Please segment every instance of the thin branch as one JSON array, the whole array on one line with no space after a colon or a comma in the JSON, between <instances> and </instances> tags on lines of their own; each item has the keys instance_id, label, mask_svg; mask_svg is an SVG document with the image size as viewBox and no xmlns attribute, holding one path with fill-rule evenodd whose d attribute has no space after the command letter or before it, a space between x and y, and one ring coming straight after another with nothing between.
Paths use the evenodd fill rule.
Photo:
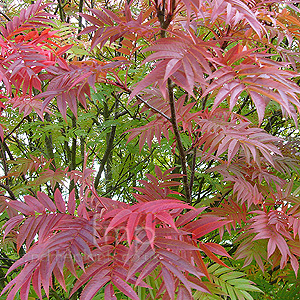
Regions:
<instances>
[{"instance_id":1,"label":"thin branch","mask_svg":"<svg viewBox=\"0 0 300 300\"><path fill-rule=\"evenodd\" d=\"M247 113L242 116L247 116L255 112L256 110L256 108Z\"/></svg>"},{"instance_id":2,"label":"thin branch","mask_svg":"<svg viewBox=\"0 0 300 300\"><path fill-rule=\"evenodd\" d=\"M11 267L4 265L0 265L0 268L3 269L9 269Z\"/></svg>"},{"instance_id":3,"label":"thin branch","mask_svg":"<svg viewBox=\"0 0 300 300\"><path fill-rule=\"evenodd\" d=\"M196 154L197 150L196 146L193 150L192 164L191 169L190 185L190 191L192 191L195 176L195 172L196 158Z\"/></svg>"},{"instance_id":4,"label":"thin branch","mask_svg":"<svg viewBox=\"0 0 300 300\"><path fill-rule=\"evenodd\" d=\"M119 118L121 116L125 115L127 112L130 116L130 117L134 119L134 117L131 113L122 102L121 100L120 102L116 95L113 93L112 92L112 96L118 101L119 101L119 102L124 109L126 111L121 112L117 114L117 118Z\"/></svg>"},{"instance_id":5,"label":"thin branch","mask_svg":"<svg viewBox=\"0 0 300 300\"><path fill-rule=\"evenodd\" d=\"M0 183L0 187L4 188L9 194L11 198L11 199L16 200L16 198L13 192L8 185L7 185Z\"/></svg>"},{"instance_id":6,"label":"thin branch","mask_svg":"<svg viewBox=\"0 0 300 300\"><path fill-rule=\"evenodd\" d=\"M54 150L52 138L52 134L50 132L48 136L47 134L45 137L45 143L48 156L52 159L51 167L55 169L56 169L56 166L54 154ZM45 113L45 120L51 124L51 119L49 114L47 113Z\"/></svg>"},{"instance_id":7,"label":"thin branch","mask_svg":"<svg viewBox=\"0 0 300 300\"><path fill-rule=\"evenodd\" d=\"M242 105L241 106L237 112L237 114L240 114L242 110L246 105L250 99L250 97L248 94L243 101Z\"/></svg>"},{"instance_id":8,"label":"thin branch","mask_svg":"<svg viewBox=\"0 0 300 300\"><path fill-rule=\"evenodd\" d=\"M77 138L75 134L74 137L72 139L71 156L71 161L70 170L75 170L76 166L76 156L77 142ZM77 126L76 122L76 118L73 114L72 119L72 129L75 130Z\"/></svg>"},{"instance_id":9,"label":"thin branch","mask_svg":"<svg viewBox=\"0 0 300 300\"><path fill-rule=\"evenodd\" d=\"M17 130L24 121L25 119L24 117L13 129L8 135L4 137L4 142L13 132L14 134L15 130Z\"/></svg>"},{"instance_id":10,"label":"thin branch","mask_svg":"<svg viewBox=\"0 0 300 300\"><path fill-rule=\"evenodd\" d=\"M115 136L116 130L116 125L111 126L111 130L107 143L106 149L100 165L99 169L95 178L95 183L94 181L95 190L98 187L101 175L108 160L111 152L113 148L113 144ZM115 105L117 109L118 98L116 97L115 97L116 101L116 103ZM116 115L117 113L116 111L114 119L116 119Z\"/></svg>"},{"instance_id":11,"label":"thin branch","mask_svg":"<svg viewBox=\"0 0 300 300\"><path fill-rule=\"evenodd\" d=\"M82 17L83 16L79 15L79 22L78 27L79 25L78 34L81 32L82 26ZM79 5L79 13L82 13L83 11L84 0L80 0ZM81 36L79 36L78 39L81 39Z\"/></svg>"},{"instance_id":12,"label":"thin branch","mask_svg":"<svg viewBox=\"0 0 300 300\"><path fill-rule=\"evenodd\" d=\"M6 161L5 153L3 144L4 143L0 142L1 149L1 153L3 164L4 172L6 177L8 174L8 167Z\"/></svg>"},{"instance_id":13,"label":"thin branch","mask_svg":"<svg viewBox=\"0 0 300 300\"><path fill-rule=\"evenodd\" d=\"M4 149L8 155L10 159L10 160L14 160L14 158L10 150L4 140L3 143Z\"/></svg>"},{"instance_id":14,"label":"thin branch","mask_svg":"<svg viewBox=\"0 0 300 300\"><path fill-rule=\"evenodd\" d=\"M1 12L0 13L3 17L9 21L11 21L11 20L5 13Z\"/></svg>"},{"instance_id":15,"label":"thin branch","mask_svg":"<svg viewBox=\"0 0 300 300\"><path fill-rule=\"evenodd\" d=\"M58 2L59 13L61 20L61 21L65 21L65 14L63 8L61 4L61 0L56 1Z\"/></svg>"},{"instance_id":16,"label":"thin branch","mask_svg":"<svg viewBox=\"0 0 300 300\"><path fill-rule=\"evenodd\" d=\"M191 203L191 198L190 187L188 181L187 171L185 150L184 149L179 131L177 123L175 104L173 92L173 84L171 80L172 79L168 79L169 104L170 105L171 115L171 121L174 133L176 139L177 147L179 151L180 158L183 175L183 181L185 192L185 196L187 200L187 202Z\"/></svg>"},{"instance_id":17,"label":"thin branch","mask_svg":"<svg viewBox=\"0 0 300 300\"><path fill-rule=\"evenodd\" d=\"M136 164L127 170L126 174L125 172L121 177L119 177L114 187L115 190L123 181L120 184L120 180L127 174L131 172L130 171L134 169L139 165L149 159L150 157L153 153L155 149L152 149L149 155L146 157L141 161ZM123 168L120 172L121 175L122 173Z\"/></svg>"},{"instance_id":18,"label":"thin branch","mask_svg":"<svg viewBox=\"0 0 300 300\"><path fill-rule=\"evenodd\" d=\"M138 95L136 96L138 100L139 100L149 107L151 109L159 114L165 118L169 121L171 121L171 118L169 117L165 114L153 106L148 103L139 96Z\"/></svg>"}]
</instances>

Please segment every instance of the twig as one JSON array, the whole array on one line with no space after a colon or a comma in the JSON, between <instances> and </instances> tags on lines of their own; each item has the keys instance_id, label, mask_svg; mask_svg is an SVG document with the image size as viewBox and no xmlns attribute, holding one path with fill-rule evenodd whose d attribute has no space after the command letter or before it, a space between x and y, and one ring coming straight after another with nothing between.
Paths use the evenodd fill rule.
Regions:
<instances>
[{"instance_id":1,"label":"twig","mask_svg":"<svg viewBox=\"0 0 300 300\"><path fill-rule=\"evenodd\" d=\"M136 97L142 102L146 105L151 109L158 113L169 121L171 122L171 118L167 116L167 115L156 108L148 103L139 96L137 95Z\"/></svg>"},{"instance_id":2,"label":"twig","mask_svg":"<svg viewBox=\"0 0 300 300\"><path fill-rule=\"evenodd\" d=\"M193 154L192 163L191 170L190 185L190 191L192 191L193 183L194 183L195 173L196 157L196 152L197 150L196 146L193 150Z\"/></svg>"},{"instance_id":3,"label":"twig","mask_svg":"<svg viewBox=\"0 0 300 300\"><path fill-rule=\"evenodd\" d=\"M4 137L4 142L13 132L14 134L14 131L18 129L23 122L24 122L25 118L23 118L14 128L8 135Z\"/></svg>"},{"instance_id":4,"label":"twig","mask_svg":"<svg viewBox=\"0 0 300 300\"><path fill-rule=\"evenodd\" d=\"M79 13L82 13L83 11L84 0L80 0L79 5ZM81 31L82 25L82 17L83 16L79 15L79 26L78 35ZM77 38L79 39L82 37L80 36Z\"/></svg>"},{"instance_id":5,"label":"twig","mask_svg":"<svg viewBox=\"0 0 300 300\"><path fill-rule=\"evenodd\" d=\"M0 268L3 269L4 268L5 269L9 269L11 267L4 265L0 265Z\"/></svg>"},{"instance_id":6,"label":"twig","mask_svg":"<svg viewBox=\"0 0 300 300\"><path fill-rule=\"evenodd\" d=\"M11 21L11 20L5 13L1 12L0 13L3 17L9 21Z\"/></svg>"},{"instance_id":7,"label":"twig","mask_svg":"<svg viewBox=\"0 0 300 300\"><path fill-rule=\"evenodd\" d=\"M11 199L15 200L16 198L13 192L8 185L7 185L0 183L0 187L4 188L9 194L11 198Z\"/></svg>"}]
</instances>

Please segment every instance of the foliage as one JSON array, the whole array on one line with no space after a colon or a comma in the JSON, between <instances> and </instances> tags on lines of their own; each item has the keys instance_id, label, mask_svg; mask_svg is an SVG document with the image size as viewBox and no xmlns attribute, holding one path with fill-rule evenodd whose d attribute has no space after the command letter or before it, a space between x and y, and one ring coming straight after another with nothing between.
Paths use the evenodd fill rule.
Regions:
<instances>
[{"instance_id":1,"label":"foliage","mask_svg":"<svg viewBox=\"0 0 300 300\"><path fill-rule=\"evenodd\" d=\"M0 271L1 299L118 299L239 299L298 299L299 289L298 273L300 252L299 146L297 125L299 108L299 10L297 1L190 0L120 1L60 1L51 4L39 0L33 4L25 2L20 7L7 0L0 10L0 81L0 152L2 173L0 179L0 210L3 238L0 255Z\"/></svg>"}]
</instances>

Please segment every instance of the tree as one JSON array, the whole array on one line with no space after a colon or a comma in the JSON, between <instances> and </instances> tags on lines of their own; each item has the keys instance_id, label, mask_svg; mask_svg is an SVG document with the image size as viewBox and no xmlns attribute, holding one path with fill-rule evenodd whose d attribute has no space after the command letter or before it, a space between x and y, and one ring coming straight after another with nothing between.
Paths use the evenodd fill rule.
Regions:
<instances>
[{"instance_id":1,"label":"tree","mask_svg":"<svg viewBox=\"0 0 300 300\"><path fill-rule=\"evenodd\" d=\"M0 207L4 239L1 254L0 273L3 299L95 299L233 299L266 299L273 298L298 299L299 282L296 278L298 272L300 251L299 145L297 128L300 89L298 84L300 12L297 3L288 1L233 0L96 2L92 1L44 3L40 0L33 4L24 3L22 8L7 3L1 12L0 60L1 98L1 163L2 167Z\"/></svg>"}]
</instances>

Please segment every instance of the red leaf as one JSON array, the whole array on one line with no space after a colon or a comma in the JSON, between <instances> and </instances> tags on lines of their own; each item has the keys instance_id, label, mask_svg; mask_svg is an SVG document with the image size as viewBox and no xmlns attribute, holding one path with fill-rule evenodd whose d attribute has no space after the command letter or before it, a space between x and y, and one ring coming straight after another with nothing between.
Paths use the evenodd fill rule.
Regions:
<instances>
[{"instance_id":1,"label":"red leaf","mask_svg":"<svg viewBox=\"0 0 300 300\"><path fill-rule=\"evenodd\" d=\"M160 211L162 211L174 209L194 209L193 207L187 204L186 204L179 200L167 199L160 199L162 200L158 200L150 202L144 203L141 205L140 206L139 211L148 212L150 212L154 214Z\"/></svg>"},{"instance_id":2,"label":"red leaf","mask_svg":"<svg viewBox=\"0 0 300 300\"><path fill-rule=\"evenodd\" d=\"M193 300L193 298L190 293L188 289L187 288L183 286L179 286L177 298L177 300Z\"/></svg>"},{"instance_id":3,"label":"red leaf","mask_svg":"<svg viewBox=\"0 0 300 300\"><path fill-rule=\"evenodd\" d=\"M132 212L129 216L127 223L126 229L127 231L127 239L130 246L133 237L135 230L140 218L140 214L137 212Z\"/></svg>"},{"instance_id":4,"label":"red leaf","mask_svg":"<svg viewBox=\"0 0 300 300\"><path fill-rule=\"evenodd\" d=\"M91 300L97 293L106 283L110 281L110 276L104 276L105 273L108 273L103 271L99 273L91 279L85 287L82 293L81 292L80 300Z\"/></svg>"},{"instance_id":5,"label":"red leaf","mask_svg":"<svg viewBox=\"0 0 300 300\"><path fill-rule=\"evenodd\" d=\"M31 231L35 221L35 217L29 217L31 218L27 218L20 228L19 233L17 237L17 251L19 251L22 245L27 238Z\"/></svg>"},{"instance_id":6,"label":"red leaf","mask_svg":"<svg viewBox=\"0 0 300 300\"><path fill-rule=\"evenodd\" d=\"M172 265L166 261L165 260L161 260L161 264L162 264L170 270L184 285L185 287L189 289L189 294L191 294L189 283L187 279L184 274L182 274L181 270L180 270Z\"/></svg>"},{"instance_id":7,"label":"red leaf","mask_svg":"<svg viewBox=\"0 0 300 300\"><path fill-rule=\"evenodd\" d=\"M35 213L35 211L29 206L24 203L23 203L19 201L14 200L10 200L8 203L8 205L26 215L34 215Z\"/></svg>"},{"instance_id":8,"label":"red leaf","mask_svg":"<svg viewBox=\"0 0 300 300\"><path fill-rule=\"evenodd\" d=\"M229 221L221 221L211 222L206 224L199 227L194 230L193 229L194 238L197 239L209 233L210 232L215 230L223 226L224 225L229 223L232 222L231 220Z\"/></svg>"},{"instance_id":9,"label":"red leaf","mask_svg":"<svg viewBox=\"0 0 300 300\"><path fill-rule=\"evenodd\" d=\"M128 221L127 220L132 212L130 209L124 209L120 211L111 221L105 232L105 235L107 235L107 234L110 230L114 228L120 224L126 221Z\"/></svg>"},{"instance_id":10,"label":"red leaf","mask_svg":"<svg viewBox=\"0 0 300 300\"><path fill-rule=\"evenodd\" d=\"M154 246L155 229L155 222L153 214L150 213L146 215L145 230L150 243L153 248Z\"/></svg>"},{"instance_id":11,"label":"red leaf","mask_svg":"<svg viewBox=\"0 0 300 300\"><path fill-rule=\"evenodd\" d=\"M139 276L137 281L136 282L136 286L138 286L141 281L146 277L151 274L153 270L155 270L158 265L160 264L159 261L155 260L152 260L144 267Z\"/></svg>"},{"instance_id":12,"label":"red leaf","mask_svg":"<svg viewBox=\"0 0 300 300\"><path fill-rule=\"evenodd\" d=\"M116 295L115 297L114 290L112 284L108 284L105 289L104 296L105 300L117 300Z\"/></svg>"},{"instance_id":13,"label":"red leaf","mask_svg":"<svg viewBox=\"0 0 300 300\"><path fill-rule=\"evenodd\" d=\"M39 266L34 272L32 278L32 285L34 290L37 294L40 299L42 298L41 285L41 278L39 270Z\"/></svg>"},{"instance_id":14,"label":"red leaf","mask_svg":"<svg viewBox=\"0 0 300 300\"><path fill-rule=\"evenodd\" d=\"M57 190L56 188L54 195L54 199L57 207L60 212L66 213L66 209L65 202L62 197L61 193L58 188Z\"/></svg>"},{"instance_id":15,"label":"red leaf","mask_svg":"<svg viewBox=\"0 0 300 300\"><path fill-rule=\"evenodd\" d=\"M127 285L123 280L116 276L112 276L112 278L111 279L113 284L123 293L130 299L135 300L140 300L140 299L131 287L132 286Z\"/></svg>"},{"instance_id":16,"label":"red leaf","mask_svg":"<svg viewBox=\"0 0 300 300\"><path fill-rule=\"evenodd\" d=\"M199 279L202 275L203 277L203 273L199 272L192 264L185 259L181 257L175 253L168 250L158 249L155 251L162 257L173 264L179 267L181 271L186 271L198 277ZM186 256L188 256L188 252L184 252L186 253ZM199 250L196 246L195 249L196 247L199 252Z\"/></svg>"},{"instance_id":17,"label":"red leaf","mask_svg":"<svg viewBox=\"0 0 300 300\"><path fill-rule=\"evenodd\" d=\"M49 211L56 212L56 207L53 202L45 193L38 191L37 194L37 196L39 200Z\"/></svg>"},{"instance_id":18,"label":"red leaf","mask_svg":"<svg viewBox=\"0 0 300 300\"><path fill-rule=\"evenodd\" d=\"M208 207L200 207L202 208L198 208L195 210L191 210L183 215L179 216L175 223L177 227L183 226L187 224L189 222L194 219L203 211Z\"/></svg>"},{"instance_id":19,"label":"red leaf","mask_svg":"<svg viewBox=\"0 0 300 300\"><path fill-rule=\"evenodd\" d=\"M71 43L70 45L66 45L62 47L60 47L58 51L56 53L57 55L61 55L63 54L73 47L73 46Z\"/></svg>"},{"instance_id":20,"label":"red leaf","mask_svg":"<svg viewBox=\"0 0 300 300\"><path fill-rule=\"evenodd\" d=\"M211 251L219 255L225 256L231 258L231 257L227 252L221 245L215 243L211 243L207 242L209 243L205 243L205 246Z\"/></svg>"},{"instance_id":21,"label":"red leaf","mask_svg":"<svg viewBox=\"0 0 300 300\"><path fill-rule=\"evenodd\" d=\"M174 250L193 250L198 251L200 250L196 247L190 244L179 240L169 239L161 237L156 237L155 240L155 245L164 249L168 248Z\"/></svg>"},{"instance_id":22,"label":"red leaf","mask_svg":"<svg viewBox=\"0 0 300 300\"><path fill-rule=\"evenodd\" d=\"M31 277L29 277L25 283L24 282L20 290L20 299L23 300L27 300L28 298L29 291L30 289Z\"/></svg>"},{"instance_id":23,"label":"red leaf","mask_svg":"<svg viewBox=\"0 0 300 300\"><path fill-rule=\"evenodd\" d=\"M199 248L200 248L204 251L207 256L217 263L225 267L230 268L225 264L216 256L208 249L204 243L199 243Z\"/></svg>"},{"instance_id":24,"label":"red leaf","mask_svg":"<svg viewBox=\"0 0 300 300\"><path fill-rule=\"evenodd\" d=\"M164 267L162 267L162 278L165 285L168 293L171 299L173 300L175 295L175 284L174 279L172 275L168 269Z\"/></svg>"},{"instance_id":25,"label":"red leaf","mask_svg":"<svg viewBox=\"0 0 300 300\"><path fill-rule=\"evenodd\" d=\"M92 278L94 278L95 275L99 273L102 276L106 276L109 272L110 271L107 267L110 261L109 259L105 258L101 261L102 262L97 261L89 266L76 282L70 294L70 296L74 294L78 289Z\"/></svg>"},{"instance_id":26,"label":"red leaf","mask_svg":"<svg viewBox=\"0 0 300 300\"><path fill-rule=\"evenodd\" d=\"M12 229L16 226L21 223L21 221L25 218L21 215L16 215L18 216L13 217L6 222L3 226L3 228L6 227L4 232L3 239L4 239L11 230Z\"/></svg>"},{"instance_id":27,"label":"red leaf","mask_svg":"<svg viewBox=\"0 0 300 300\"><path fill-rule=\"evenodd\" d=\"M174 222L173 218L169 213L165 212L159 212L155 214L156 218L157 218L167 224L171 226L171 227L177 231L178 231L178 230Z\"/></svg>"},{"instance_id":28,"label":"red leaf","mask_svg":"<svg viewBox=\"0 0 300 300\"><path fill-rule=\"evenodd\" d=\"M148 247L147 243L146 246L148 248L145 252L143 251L138 251L134 257L132 258L133 263L129 269L127 274L126 281L134 275L141 267L145 265L151 260L152 260L155 254L153 250L149 247L149 248ZM140 254L137 258L137 254L140 253ZM143 247L142 246L139 250L142 248L143 250ZM149 249L150 248L150 251Z\"/></svg>"},{"instance_id":29,"label":"red leaf","mask_svg":"<svg viewBox=\"0 0 300 300\"><path fill-rule=\"evenodd\" d=\"M75 211L76 205L75 195L75 191L74 189L70 192L68 202L68 212L73 215Z\"/></svg>"}]
</instances>

